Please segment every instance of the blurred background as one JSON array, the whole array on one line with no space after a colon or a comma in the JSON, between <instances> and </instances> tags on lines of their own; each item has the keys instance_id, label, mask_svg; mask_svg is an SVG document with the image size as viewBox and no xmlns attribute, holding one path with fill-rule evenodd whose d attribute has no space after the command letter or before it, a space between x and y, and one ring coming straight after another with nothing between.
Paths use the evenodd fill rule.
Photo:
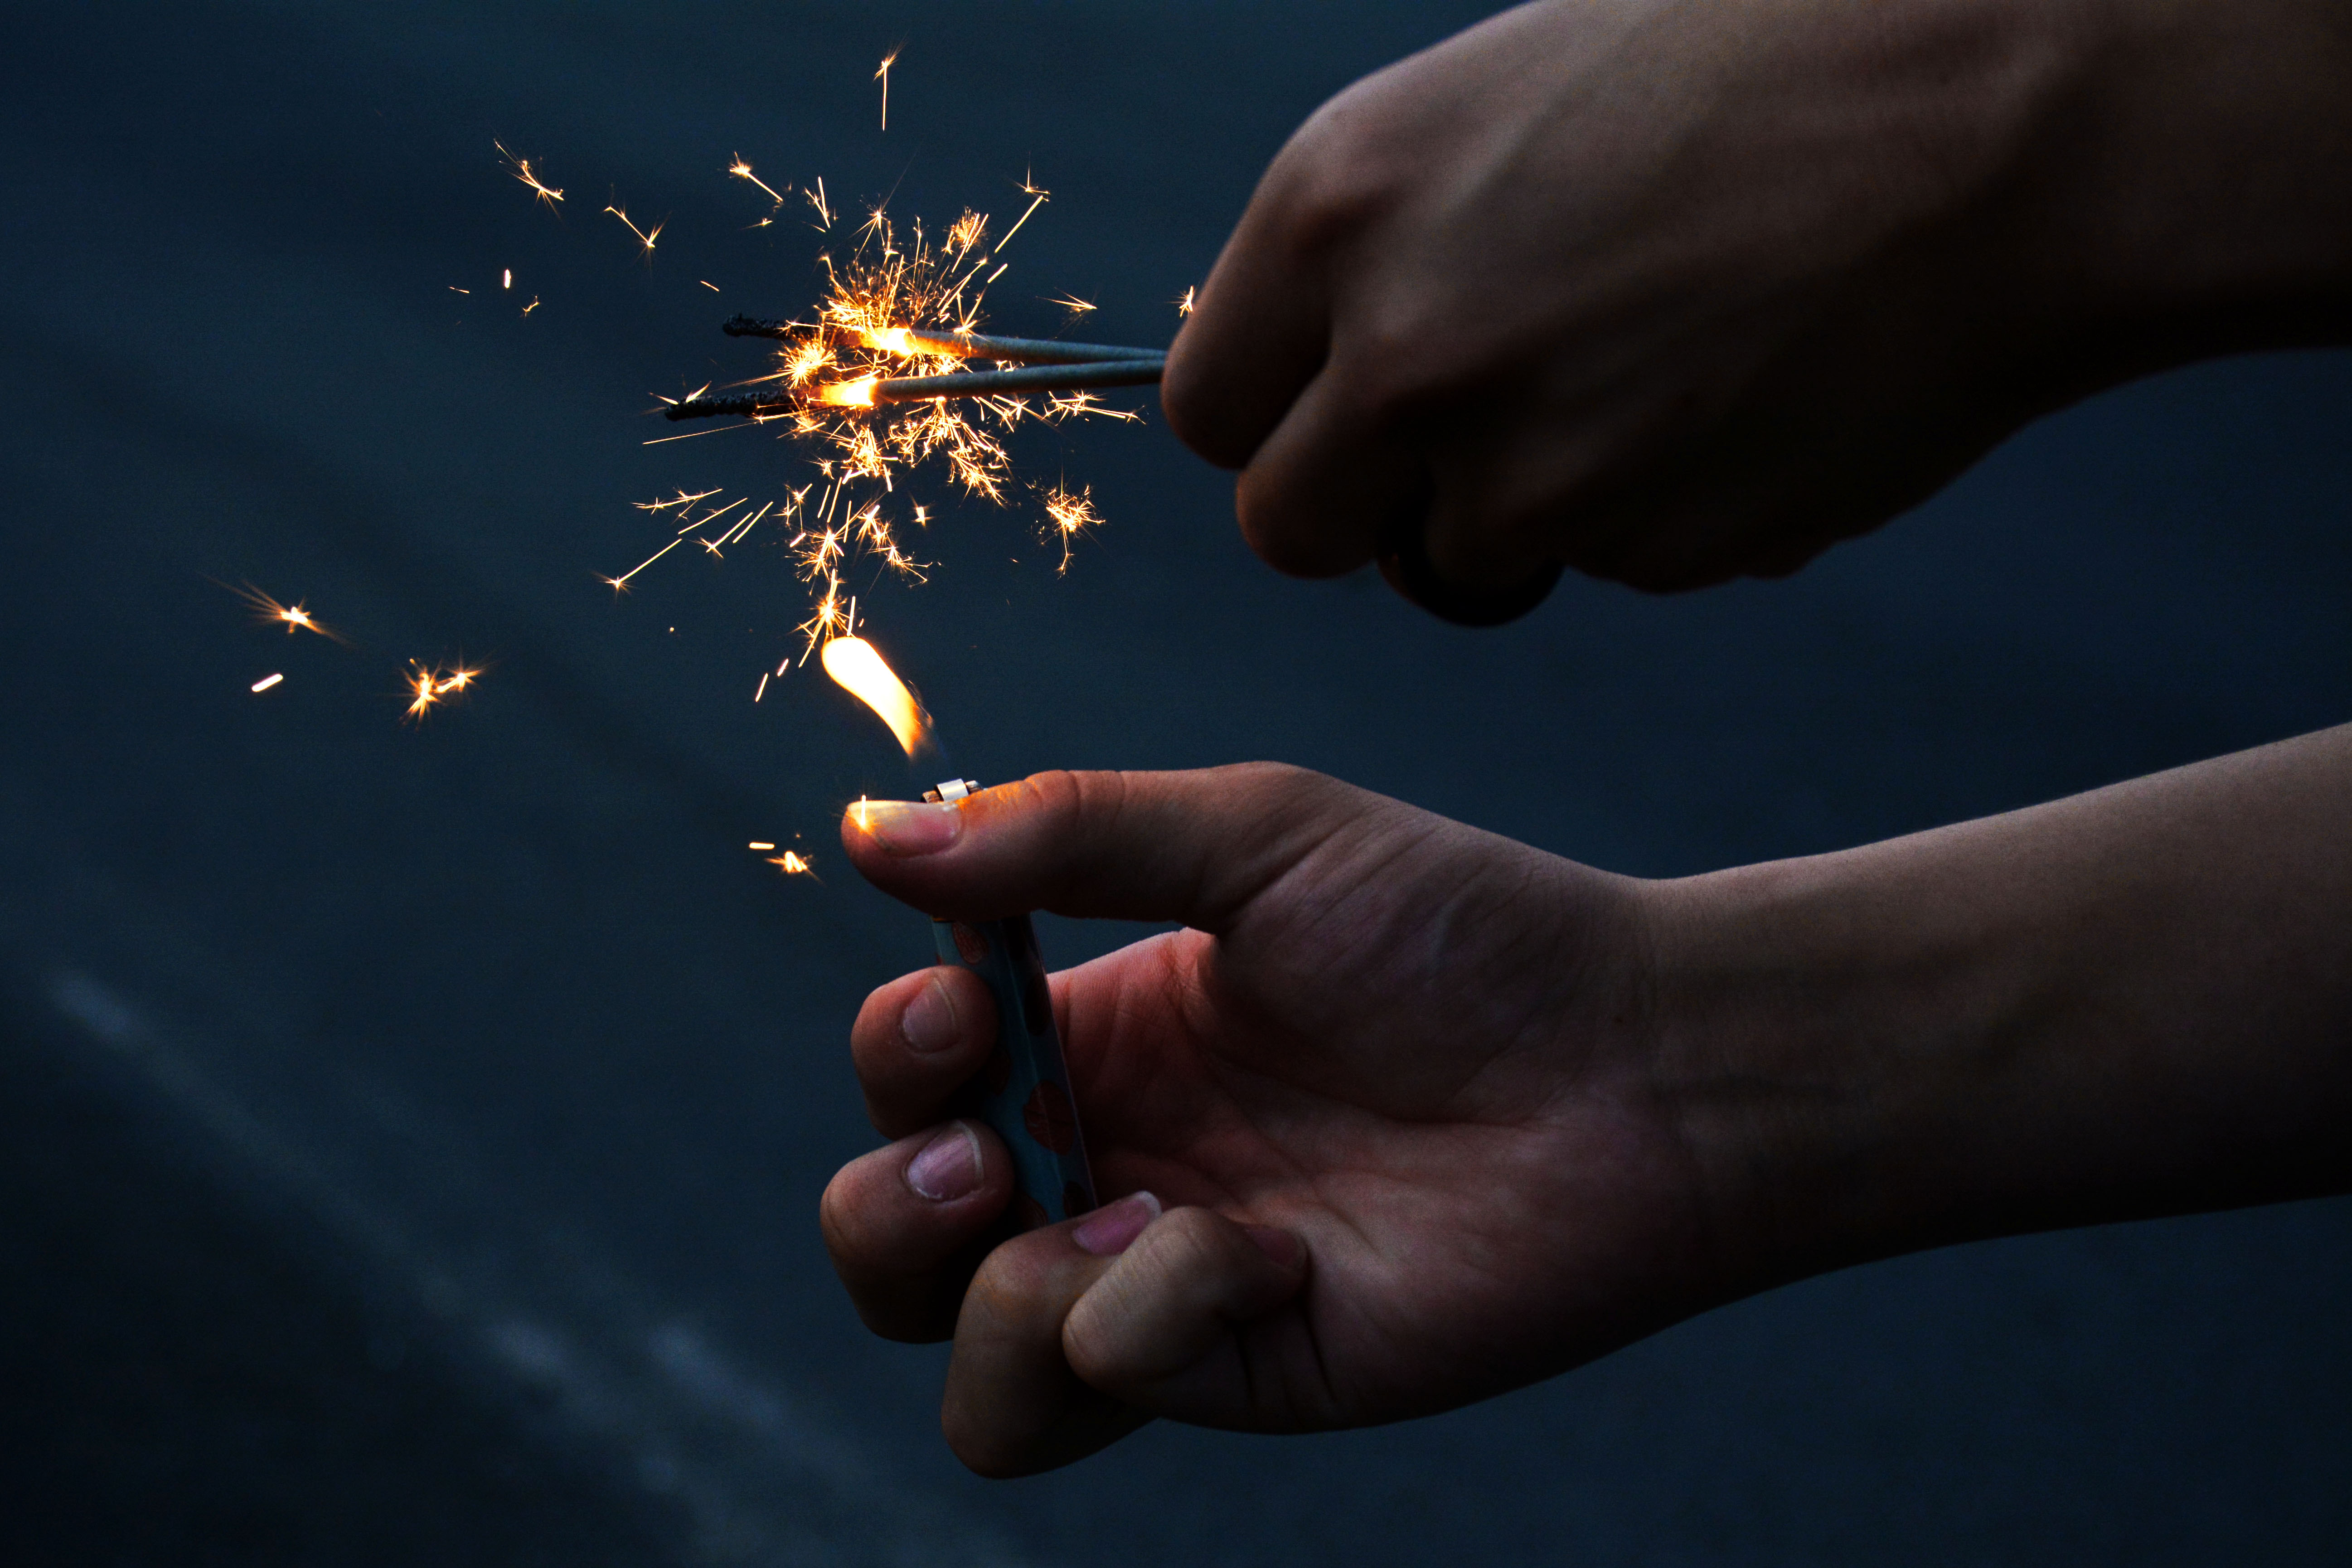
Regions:
<instances>
[{"instance_id":1,"label":"blurred background","mask_svg":"<svg viewBox=\"0 0 2352 1568\"><path fill-rule=\"evenodd\" d=\"M2333 1202L1966 1247L1823 1279L1711 1314L1548 1384L1444 1417L1377 1431L1276 1441L1160 1426L1055 1477L996 1485L963 1474L936 1432L940 1352L868 1340L833 1282L813 1218L829 1173L869 1145L844 1045L863 993L929 956L927 925L849 874L831 837L844 802L908 782L886 731L806 670L752 698L805 605L777 552L674 552L617 596L603 584L669 536L635 501L718 485L772 494L800 462L750 427L662 446L654 397L752 373L761 350L718 335L722 316L805 309L823 238L724 169L943 221L968 205L1010 220L1025 174L1051 192L991 296L999 329L1060 332L1059 294L1095 300L1087 338L1163 342L1269 155L1329 91L1475 19L1477 5L1112 4L62 7L14 13L0 73L0 347L10 574L0 805L0 1548L16 1562L1319 1563L1475 1559L1645 1563L2340 1562L2352 1538L2352 1208ZM1367 578L1306 585L1257 566L1231 526L1230 487L1147 418L1024 437L1024 468L1091 488L1107 523L1061 575L1031 508L961 507L930 474L932 582L867 590L869 632L924 690L965 773L1287 759L1620 871L1664 875L1834 847L2018 805L2341 721L2352 710L2351 356L2221 363L2128 387L2029 430L1922 510L1790 580L1662 601L1572 581L1528 621L1484 635L1433 625ZM488 665L466 700L404 724L405 661ZM307 605L350 645L258 626L227 587L246 582ZM1073 963L1135 932L1045 921L1048 958ZM496 138L567 193L551 211L501 169ZM783 877L749 841L803 848L821 879ZM651 258L599 207L665 224ZM871 72L897 47L887 135Z\"/></svg>"}]
</instances>

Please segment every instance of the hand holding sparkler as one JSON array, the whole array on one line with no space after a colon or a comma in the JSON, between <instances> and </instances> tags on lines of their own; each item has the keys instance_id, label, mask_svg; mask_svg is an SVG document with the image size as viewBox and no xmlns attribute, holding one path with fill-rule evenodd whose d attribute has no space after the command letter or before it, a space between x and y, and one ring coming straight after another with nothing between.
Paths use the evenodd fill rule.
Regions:
<instances>
[{"instance_id":1,"label":"hand holding sparkler","mask_svg":"<svg viewBox=\"0 0 2352 1568\"><path fill-rule=\"evenodd\" d=\"M1707 1308L1818 1271L1969 1238L2352 1190L2352 726L2053 804L1851 851L1661 883L1607 875L1307 773L1263 765L1172 774L1052 773L946 805L869 803L843 825L845 849L870 880L928 912L976 921L1038 906L1075 916L1185 922L1051 982L1104 1208L1010 1239L974 1265L1012 1195L1009 1152L987 1128L951 1117L995 1034L990 990L962 968L919 971L876 991L856 1022L852 1047L877 1129L898 1142L844 1168L823 1203L827 1246L866 1321L895 1339L955 1339L942 1418L956 1452L983 1474L1016 1475L1071 1462L1155 1415L1260 1432L1339 1427L1428 1414L1556 1373Z\"/></svg>"},{"instance_id":2,"label":"hand holding sparkler","mask_svg":"<svg viewBox=\"0 0 2352 1568\"><path fill-rule=\"evenodd\" d=\"M2352 37L2325 0L2171 6L1725 4L1555 0L1511 10L1356 85L1318 111L1271 165L1171 352L1163 404L1173 429L1209 458L1241 469L1237 510L1252 547L1282 571L1332 576L1376 558L1408 594L1458 614L1490 594L1522 606L1563 563L1656 592L1794 572L1818 552L1919 502L2027 420L2130 376L2221 352L2343 342L2352 321Z\"/></svg>"}]
</instances>

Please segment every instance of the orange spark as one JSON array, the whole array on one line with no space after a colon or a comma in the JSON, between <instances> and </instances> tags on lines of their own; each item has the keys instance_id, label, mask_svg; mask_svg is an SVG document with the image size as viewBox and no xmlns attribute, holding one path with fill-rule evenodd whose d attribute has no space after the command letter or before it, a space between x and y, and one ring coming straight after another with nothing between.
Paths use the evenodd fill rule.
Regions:
<instances>
[{"instance_id":1,"label":"orange spark","mask_svg":"<svg viewBox=\"0 0 2352 1568\"><path fill-rule=\"evenodd\" d=\"M734 155L727 173L736 177L743 179L757 186L769 195L777 205L782 206L784 198L757 177L751 164L739 154Z\"/></svg>"},{"instance_id":2,"label":"orange spark","mask_svg":"<svg viewBox=\"0 0 2352 1568\"><path fill-rule=\"evenodd\" d=\"M563 192L546 185L532 170L530 160L510 153L494 140L494 146L511 165L515 177L533 192L535 199L546 205L552 210L554 204L563 200Z\"/></svg>"},{"instance_id":3,"label":"orange spark","mask_svg":"<svg viewBox=\"0 0 2352 1568\"><path fill-rule=\"evenodd\" d=\"M1057 533L1063 555L1057 571L1066 572L1076 540L1087 529L1099 524L1100 519L1092 507L1090 485L1076 495L1059 488L1042 489L1038 491L1046 514L1050 538Z\"/></svg>"},{"instance_id":4,"label":"orange spark","mask_svg":"<svg viewBox=\"0 0 2352 1568\"><path fill-rule=\"evenodd\" d=\"M1069 312L1074 319L1082 316L1097 309L1095 303L1077 298L1073 294L1047 301L1061 307Z\"/></svg>"},{"instance_id":5,"label":"orange spark","mask_svg":"<svg viewBox=\"0 0 2352 1568\"><path fill-rule=\"evenodd\" d=\"M1175 302L1181 317L1187 317L1193 312L1195 306L1195 288L1188 287L1181 298Z\"/></svg>"},{"instance_id":6,"label":"orange spark","mask_svg":"<svg viewBox=\"0 0 2352 1568\"><path fill-rule=\"evenodd\" d=\"M480 668L456 664L446 674L435 667L424 665L413 660L404 684L411 699L405 712L407 718L419 720L432 708L454 693L465 691L481 674Z\"/></svg>"},{"instance_id":7,"label":"orange spark","mask_svg":"<svg viewBox=\"0 0 2352 1568\"><path fill-rule=\"evenodd\" d=\"M656 222L649 233L641 229L616 205L609 205L603 210L622 221L641 243L643 255L649 259L667 220Z\"/></svg>"},{"instance_id":8,"label":"orange spark","mask_svg":"<svg viewBox=\"0 0 2352 1568\"><path fill-rule=\"evenodd\" d=\"M768 863L778 866L788 875L813 874L811 863L797 852L787 850L780 855L770 858Z\"/></svg>"},{"instance_id":9,"label":"orange spark","mask_svg":"<svg viewBox=\"0 0 2352 1568\"><path fill-rule=\"evenodd\" d=\"M312 631L340 644L346 640L320 624L300 602L285 605L248 583L238 591L240 596L254 609L257 620L266 625L283 625L289 635L298 630Z\"/></svg>"},{"instance_id":10,"label":"orange spark","mask_svg":"<svg viewBox=\"0 0 2352 1568\"><path fill-rule=\"evenodd\" d=\"M898 57L898 51L894 50L891 54L882 59L875 78L881 82L881 130L887 132L888 96L888 74Z\"/></svg>"}]
</instances>

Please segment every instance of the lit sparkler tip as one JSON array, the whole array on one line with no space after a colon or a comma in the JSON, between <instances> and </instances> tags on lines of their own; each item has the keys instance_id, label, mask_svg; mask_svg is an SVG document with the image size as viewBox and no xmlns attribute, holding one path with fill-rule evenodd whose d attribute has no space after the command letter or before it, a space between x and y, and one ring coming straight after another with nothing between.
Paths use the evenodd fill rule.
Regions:
<instances>
[{"instance_id":1,"label":"lit sparkler tip","mask_svg":"<svg viewBox=\"0 0 2352 1568\"><path fill-rule=\"evenodd\" d=\"M876 403L875 393L880 377L868 376L856 381L833 384L819 388L815 395L817 401L830 405L840 406L870 407Z\"/></svg>"}]
</instances>

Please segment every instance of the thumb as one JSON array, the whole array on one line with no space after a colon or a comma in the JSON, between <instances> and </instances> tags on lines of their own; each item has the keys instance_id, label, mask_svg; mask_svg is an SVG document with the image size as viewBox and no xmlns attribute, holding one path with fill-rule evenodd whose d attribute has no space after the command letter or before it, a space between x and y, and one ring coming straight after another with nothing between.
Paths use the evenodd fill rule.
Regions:
<instances>
[{"instance_id":1,"label":"thumb","mask_svg":"<svg viewBox=\"0 0 2352 1568\"><path fill-rule=\"evenodd\" d=\"M1307 770L1268 763L1177 773L1053 772L943 804L861 801L844 815L842 839L852 863L877 887L937 917L978 921L1038 909L1073 917L1174 921L1215 934L1229 925L1252 900L1387 801Z\"/></svg>"}]
</instances>

